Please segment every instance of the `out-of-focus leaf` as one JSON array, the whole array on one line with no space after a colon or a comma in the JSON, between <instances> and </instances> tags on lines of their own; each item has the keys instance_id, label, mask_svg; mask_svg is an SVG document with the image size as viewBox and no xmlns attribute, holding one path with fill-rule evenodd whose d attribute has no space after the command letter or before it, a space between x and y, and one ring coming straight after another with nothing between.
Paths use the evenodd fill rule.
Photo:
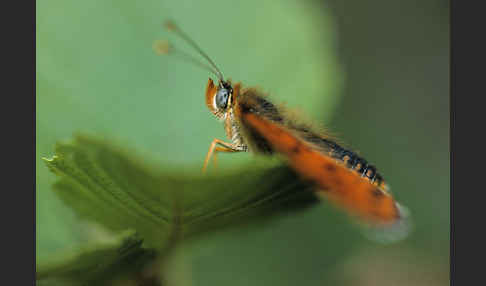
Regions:
<instances>
[{"instance_id":1,"label":"out-of-focus leaf","mask_svg":"<svg viewBox=\"0 0 486 286\"><path fill-rule=\"evenodd\" d=\"M143 269L153 261L156 256L154 250L146 249L141 246L143 241L135 232L128 230L108 241L85 247L72 253L67 254L53 261L50 261L37 267L37 285L64 285L68 286L93 285L103 285L117 283L114 279L127 280L140 273ZM152 278L153 283L148 285L158 285L158 280ZM136 277L140 281L143 277ZM147 278L147 282L151 278Z\"/></svg>"},{"instance_id":2,"label":"out-of-focus leaf","mask_svg":"<svg viewBox=\"0 0 486 286\"><path fill-rule=\"evenodd\" d=\"M316 1L224 1L220 0L194 1L176 1L156 0L123 2L86 0L81 1L43 0L36 3L36 158L50 156L54 143L68 137L74 132L87 130L105 137L122 138L140 152L147 152L157 161L184 166L200 164L212 139L225 137L224 129L206 108L204 102L204 90L210 73L171 56L161 58L152 52L152 43L158 39L167 39L182 51L198 56L192 48L162 27L164 20L173 19L213 59L224 74L235 82L241 81L245 87L260 87L277 104L285 103L314 119L322 121L331 118L334 108L340 102L341 71L336 55L334 21L328 10ZM75 227L78 223L72 213L50 192L54 176L48 172L41 160L36 161L36 257L40 262L52 254L90 238ZM241 154L222 158L221 165L238 166L252 157Z\"/></svg>"},{"instance_id":3,"label":"out-of-focus leaf","mask_svg":"<svg viewBox=\"0 0 486 286\"><path fill-rule=\"evenodd\" d=\"M46 159L47 166L61 178L54 186L56 194L81 217L98 222L112 231L136 230L144 242L142 246L156 250L160 254L164 254L185 238L208 231L255 221L264 221L273 215L307 207L318 200L311 191L311 187L297 178L296 174L277 160L264 158L257 159L252 165L230 171L218 170L207 175L200 174L200 170L174 170L149 165L138 160L127 151L106 142L86 136L78 135L73 142L57 144L56 155L51 159Z\"/></svg>"}]
</instances>

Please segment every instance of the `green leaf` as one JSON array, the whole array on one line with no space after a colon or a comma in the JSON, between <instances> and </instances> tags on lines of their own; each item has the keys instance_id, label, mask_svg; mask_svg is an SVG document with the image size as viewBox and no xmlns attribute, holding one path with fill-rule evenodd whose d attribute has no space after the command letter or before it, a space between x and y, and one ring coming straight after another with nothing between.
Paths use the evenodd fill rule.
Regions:
<instances>
[{"instance_id":1,"label":"green leaf","mask_svg":"<svg viewBox=\"0 0 486 286\"><path fill-rule=\"evenodd\" d=\"M306 206L317 201L309 186L298 180L297 175L277 160L264 158L257 159L251 165L229 171L219 170L205 176L198 170L191 173L187 170L171 170L145 164L127 151L89 136L78 135L73 142L57 144L56 155L51 159L45 159L49 168L62 178L54 186L55 191L64 202L73 208L80 216L97 221L113 231L121 231L127 229L135 229L142 236L149 247L160 249L164 248L170 240L176 240L214 228L231 225L237 222L245 222L249 219L273 213L278 213Z\"/></svg>"},{"instance_id":2,"label":"green leaf","mask_svg":"<svg viewBox=\"0 0 486 286\"><path fill-rule=\"evenodd\" d=\"M203 176L200 171L174 170L145 163L138 159L129 151L95 138L79 134L72 142L57 144L56 155L51 159L45 159L47 166L61 178L54 185L55 193L80 216L86 219L98 222L107 228L116 232L134 228L143 240L143 247L156 250L160 256L167 254L177 244L187 238L199 234L245 223L266 221L274 215L304 208L318 201L312 192L310 186L298 180L297 175L277 159L258 158L251 164L240 169L228 170L217 170Z\"/></svg>"},{"instance_id":3,"label":"green leaf","mask_svg":"<svg viewBox=\"0 0 486 286\"><path fill-rule=\"evenodd\" d=\"M109 240L89 246L86 246L81 249L74 252L68 253L59 258L43 264L37 267L37 285L104 285L118 280L127 280L138 274L152 262L156 256L155 252L141 247L143 240L134 232L129 230ZM155 283L145 285L159 285Z\"/></svg>"}]
</instances>

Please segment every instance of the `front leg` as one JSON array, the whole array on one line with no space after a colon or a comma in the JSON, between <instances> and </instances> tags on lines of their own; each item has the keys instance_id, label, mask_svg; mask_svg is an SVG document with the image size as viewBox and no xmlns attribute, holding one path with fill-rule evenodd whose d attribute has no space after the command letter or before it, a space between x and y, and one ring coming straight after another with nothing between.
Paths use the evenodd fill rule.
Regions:
<instances>
[{"instance_id":1,"label":"front leg","mask_svg":"<svg viewBox=\"0 0 486 286\"><path fill-rule=\"evenodd\" d=\"M203 174L206 170L210 160L212 156L216 157L216 153L214 152L226 152L230 153L235 152L239 152L246 151L246 146L236 145L229 143L223 141L218 139L214 139L211 144L207 154L205 160L203 167ZM222 147L217 146L218 144L222 146Z\"/></svg>"}]
</instances>

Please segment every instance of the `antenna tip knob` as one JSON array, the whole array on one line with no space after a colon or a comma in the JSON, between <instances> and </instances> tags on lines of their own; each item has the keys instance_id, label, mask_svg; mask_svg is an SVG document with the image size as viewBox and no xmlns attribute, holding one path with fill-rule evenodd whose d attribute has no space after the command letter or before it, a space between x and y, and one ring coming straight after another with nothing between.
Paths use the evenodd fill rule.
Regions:
<instances>
[{"instance_id":1,"label":"antenna tip knob","mask_svg":"<svg viewBox=\"0 0 486 286\"><path fill-rule=\"evenodd\" d=\"M155 42L154 40L153 47L152 45L154 52L158 55L165 55L169 53L171 48L169 42L166 40L156 40Z\"/></svg>"},{"instance_id":2,"label":"antenna tip knob","mask_svg":"<svg viewBox=\"0 0 486 286\"><path fill-rule=\"evenodd\" d=\"M165 21L164 25L168 31L173 31L177 30L177 26L176 25L173 21L169 20Z\"/></svg>"}]
</instances>

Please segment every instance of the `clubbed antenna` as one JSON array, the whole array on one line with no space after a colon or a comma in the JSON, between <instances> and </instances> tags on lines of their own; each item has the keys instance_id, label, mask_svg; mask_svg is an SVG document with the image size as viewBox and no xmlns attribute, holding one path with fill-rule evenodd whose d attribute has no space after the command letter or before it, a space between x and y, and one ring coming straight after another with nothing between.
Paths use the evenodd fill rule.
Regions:
<instances>
[{"instance_id":1,"label":"clubbed antenna","mask_svg":"<svg viewBox=\"0 0 486 286\"><path fill-rule=\"evenodd\" d=\"M223 75L216 65L202 49L189 37L173 22L172 21L168 21L164 24L168 30L169 31L173 32L183 39L184 40L197 51L200 55L204 57L216 72L217 77L222 81L224 80ZM201 65L200 62L199 65Z\"/></svg>"},{"instance_id":2,"label":"clubbed antenna","mask_svg":"<svg viewBox=\"0 0 486 286\"><path fill-rule=\"evenodd\" d=\"M188 54L177 49L166 40L156 40L153 44L153 48L154 52L158 55L162 55L173 54L178 56L184 60L188 61L206 70L207 70L215 75L219 78L220 76L212 67L208 65L201 62L195 58Z\"/></svg>"}]
</instances>

